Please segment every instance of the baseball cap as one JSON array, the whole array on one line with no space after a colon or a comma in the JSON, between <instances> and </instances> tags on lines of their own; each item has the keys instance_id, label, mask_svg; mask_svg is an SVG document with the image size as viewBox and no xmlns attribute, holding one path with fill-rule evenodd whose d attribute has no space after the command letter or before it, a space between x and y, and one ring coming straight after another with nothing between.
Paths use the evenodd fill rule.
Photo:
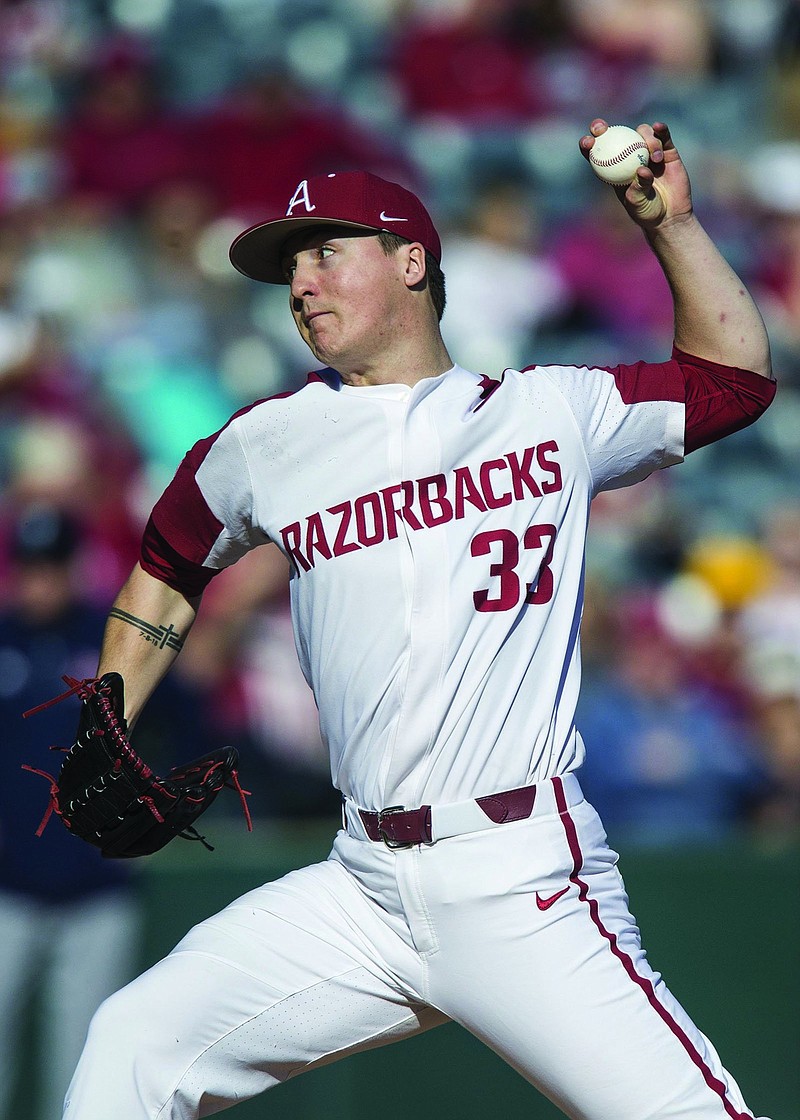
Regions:
<instances>
[{"instance_id":1,"label":"baseball cap","mask_svg":"<svg viewBox=\"0 0 800 1120\"><path fill-rule=\"evenodd\" d=\"M440 262L441 243L429 214L415 194L399 185L365 171L348 171L320 175L300 181L289 199L284 212L260 222L241 233L234 241L230 250L230 259L236 269L250 278L273 284L287 284L281 266L281 249L288 237L299 231L316 226L333 223L357 229L392 232L410 241L419 242Z\"/></svg>"}]
</instances>

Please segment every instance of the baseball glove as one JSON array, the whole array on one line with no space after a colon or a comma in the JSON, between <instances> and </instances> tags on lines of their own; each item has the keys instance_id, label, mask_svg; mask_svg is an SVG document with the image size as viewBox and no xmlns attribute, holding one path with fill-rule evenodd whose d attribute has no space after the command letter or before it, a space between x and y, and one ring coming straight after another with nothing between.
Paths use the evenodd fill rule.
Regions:
<instances>
[{"instance_id":1,"label":"baseball glove","mask_svg":"<svg viewBox=\"0 0 800 1120\"><path fill-rule=\"evenodd\" d=\"M176 836L199 841L213 850L192 824L210 805L224 785L235 789L241 798L248 829L252 828L244 791L239 782L237 769L238 755L234 747L226 747L170 771L166 777L159 777L136 752L129 741L124 714L124 684L121 675L112 671L99 678L79 681L65 675L69 691L23 714L27 717L76 693L82 703L76 742L67 750L58 779L32 766L23 767L47 778L51 784L50 801L36 835L41 835L53 811L73 834L94 845L108 858L127 858L150 854L162 848Z\"/></svg>"}]
</instances>

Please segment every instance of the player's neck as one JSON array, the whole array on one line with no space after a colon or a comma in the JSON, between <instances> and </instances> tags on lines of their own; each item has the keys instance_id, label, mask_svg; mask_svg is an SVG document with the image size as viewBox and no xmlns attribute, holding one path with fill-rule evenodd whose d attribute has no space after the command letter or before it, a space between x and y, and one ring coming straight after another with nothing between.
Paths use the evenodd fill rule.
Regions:
<instances>
[{"instance_id":1,"label":"player's neck","mask_svg":"<svg viewBox=\"0 0 800 1120\"><path fill-rule=\"evenodd\" d=\"M439 376L454 365L438 330L422 338L412 337L404 339L390 350L384 350L372 359L345 365L337 370L345 384L355 387L400 384L412 386L424 379Z\"/></svg>"}]
</instances>

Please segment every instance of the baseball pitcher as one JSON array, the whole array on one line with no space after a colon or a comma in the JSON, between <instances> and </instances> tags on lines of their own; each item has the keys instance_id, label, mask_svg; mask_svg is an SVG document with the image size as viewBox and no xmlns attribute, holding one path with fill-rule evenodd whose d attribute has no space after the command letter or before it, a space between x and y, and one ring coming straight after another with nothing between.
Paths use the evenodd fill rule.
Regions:
<instances>
[{"instance_id":1,"label":"baseball pitcher","mask_svg":"<svg viewBox=\"0 0 800 1120\"><path fill-rule=\"evenodd\" d=\"M110 612L97 681L74 685L93 715L81 743L106 743L108 788L129 769L135 801L159 827L155 841L133 841L135 851L151 850L190 826L205 786L235 783L235 759L211 757L188 769L196 792L185 795L186 773L153 795L127 736L151 693L180 651L210 580L253 548L271 542L288 558L297 656L314 695L344 818L327 859L259 887L191 930L169 956L102 1005L65 1102L67 1120L194 1120L215 1114L310 1068L454 1020L476 1035L573 1120L754 1120L735 1080L645 957L613 851L579 784L584 747L573 717L580 684L579 643L587 521L594 494L633 483L755 420L774 398L768 341L757 307L693 214L689 179L666 124L639 125L648 153L629 185L611 186L655 253L674 295L674 350L663 361L602 368L539 365L477 374L454 363L438 330L445 300L439 235L417 196L361 170L309 178L287 191L285 208L239 235L230 250L234 267L256 280L286 286L290 314L319 365L302 389L248 406L190 450L149 518L138 563ZM94 791L63 798L55 781L52 805L69 827L73 803L83 812ZM598 119L579 143L585 157L608 126ZM109 824L100 812L89 830L102 847ZM131 838L114 833L113 854L124 855ZM169 832L170 807L187 805Z\"/></svg>"}]
</instances>

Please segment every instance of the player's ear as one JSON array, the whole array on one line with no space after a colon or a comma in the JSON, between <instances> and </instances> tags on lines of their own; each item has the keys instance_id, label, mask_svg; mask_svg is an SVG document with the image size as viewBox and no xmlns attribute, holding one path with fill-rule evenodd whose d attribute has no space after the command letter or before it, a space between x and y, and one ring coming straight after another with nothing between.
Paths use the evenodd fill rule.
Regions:
<instances>
[{"instance_id":1,"label":"player's ear","mask_svg":"<svg viewBox=\"0 0 800 1120\"><path fill-rule=\"evenodd\" d=\"M404 280L408 288L414 288L422 284L426 275L425 248L419 243L413 242L404 247L405 253Z\"/></svg>"}]
</instances>

